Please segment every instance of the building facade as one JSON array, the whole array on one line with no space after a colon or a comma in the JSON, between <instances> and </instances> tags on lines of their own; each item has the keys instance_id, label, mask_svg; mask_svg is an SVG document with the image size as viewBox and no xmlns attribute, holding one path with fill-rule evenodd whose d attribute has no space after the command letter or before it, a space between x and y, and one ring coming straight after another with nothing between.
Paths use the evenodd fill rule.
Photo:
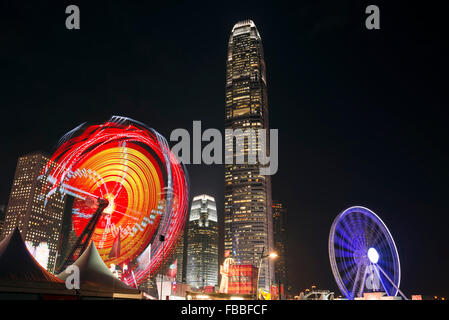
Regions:
<instances>
[{"instance_id":1,"label":"building facade","mask_svg":"<svg viewBox=\"0 0 449 320\"><path fill-rule=\"evenodd\" d=\"M4 221L5 216L6 206L4 205L0 205L0 240L2 240L2 233Z\"/></svg>"},{"instance_id":2,"label":"building facade","mask_svg":"<svg viewBox=\"0 0 449 320\"><path fill-rule=\"evenodd\" d=\"M193 198L188 225L187 242L187 267L186 274L187 282L193 289L203 288L207 286L218 286L218 227L216 203L213 197L206 195L200 195Z\"/></svg>"},{"instance_id":3,"label":"building facade","mask_svg":"<svg viewBox=\"0 0 449 320\"><path fill-rule=\"evenodd\" d=\"M18 227L25 241L31 249L33 247L38 248L43 246L48 248L48 261L44 266L50 273L54 271L59 242L59 236L61 231L65 202L65 197L61 197L61 194L57 192L48 199L45 206L44 199L42 195L45 178L39 178L41 171L48 162L51 159L44 154L36 152L20 157L18 160L13 183L6 211L4 226L2 232L2 238L13 232L14 228Z\"/></svg>"},{"instance_id":4,"label":"building facade","mask_svg":"<svg viewBox=\"0 0 449 320\"><path fill-rule=\"evenodd\" d=\"M174 252L174 257L173 261L177 261L176 283L185 283L186 279L185 264L185 236L184 236L186 232L184 230Z\"/></svg>"},{"instance_id":5,"label":"building facade","mask_svg":"<svg viewBox=\"0 0 449 320\"><path fill-rule=\"evenodd\" d=\"M226 132L226 149L236 144L237 139L244 139L243 153L245 157L245 162L238 165L236 159L241 151L237 147L232 149L232 159L225 158L225 189L224 210L225 222L224 231L225 251L229 251L238 264L251 264L258 267L262 257L273 249L271 193L271 179L269 175L260 175L262 165L257 158L256 163L249 161L249 156L256 156L257 150L262 148L257 138L255 142L255 148L249 148L250 144L243 131L247 129L269 129L268 116L267 85L263 49L260 35L253 21L245 20L234 25L229 39L228 48L226 78L226 99L225 128L234 130L234 134L230 135ZM274 278L274 268L270 259L262 259L260 274L260 287L268 291ZM240 133L235 134L237 129L242 129ZM268 150L269 140L266 136Z\"/></svg>"},{"instance_id":6,"label":"building facade","mask_svg":"<svg viewBox=\"0 0 449 320\"><path fill-rule=\"evenodd\" d=\"M285 295L286 291L288 287L288 278L286 258L288 256L287 249L287 210L280 201L273 200L272 203L273 225L274 237L274 249L278 254L279 256L274 263L275 267L275 278L277 284L283 286L284 292L280 292Z\"/></svg>"}]
</instances>

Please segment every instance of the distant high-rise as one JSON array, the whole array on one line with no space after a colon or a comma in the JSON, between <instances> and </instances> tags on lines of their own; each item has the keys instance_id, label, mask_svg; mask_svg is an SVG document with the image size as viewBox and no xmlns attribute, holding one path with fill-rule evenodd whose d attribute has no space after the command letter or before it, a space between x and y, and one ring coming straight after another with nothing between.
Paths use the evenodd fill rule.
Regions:
<instances>
[{"instance_id":1,"label":"distant high-rise","mask_svg":"<svg viewBox=\"0 0 449 320\"><path fill-rule=\"evenodd\" d=\"M288 286L287 267L286 263L287 251L287 211L281 202L273 200L272 204L273 220L274 242L274 246L275 250L279 256L275 262L275 275L276 283L284 286L284 290L287 290Z\"/></svg>"},{"instance_id":2,"label":"distant high-rise","mask_svg":"<svg viewBox=\"0 0 449 320\"><path fill-rule=\"evenodd\" d=\"M20 157L17 164L13 183L6 212L2 234L2 238L18 227L24 239L30 247L35 247L44 246L49 249L46 269L53 272L58 248L64 210L65 200L59 193L56 193L49 198L46 205L44 205L44 199L41 195L44 184L44 179L38 179L41 171L48 162L51 159L44 154L36 152Z\"/></svg>"},{"instance_id":3,"label":"distant high-rise","mask_svg":"<svg viewBox=\"0 0 449 320\"><path fill-rule=\"evenodd\" d=\"M218 233L217 212L215 200L213 197L206 195L200 195L193 198L188 225L187 242L187 268L186 273L187 279L187 283L194 288L202 288L206 286L218 286Z\"/></svg>"},{"instance_id":4,"label":"distant high-rise","mask_svg":"<svg viewBox=\"0 0 449 320\"><path fill-rule=\"evenodd\" d=\"M244 164L235 164L236 155L238 151L234 147L233 152L234 164L225 164L225 199L224 203L225 223L225 251L229 250L237 263L244 264L252 264L258 268L262 253L265 255L273 249L271 193L271 180L269 175L261 175L259 170L262 166L258 161L253 165L246 159ZM268 116L267 87L264 56L261 38L253 21L245 20L234 25L229 39L228 48L226 78L226 102L225 129L254 129L269 129ZM274 278L274 272L273 265L270 259L264 259L260 273L260 287L268 290ZM250 150L248 140L244 145L244 155L250 154L254 155L261 146L257 140L256 147ZM238 139L240 134L226 135L226 144L230 146L231 139ZM242 133L240 139L246 135ZM267 147L269 142L267 136Z\"/></svg>"},{"instance_id":5,"label":"distant high-rise","mask_svg":"<svg viewBox=\"0 0 449 320\"><path fill-rule=\"evenodd\" d=\"M185 245L184 245L186 232L184 230L181 237L175 250L174 255L173 261L177 261L177 266L176 281L182 283L186 281L185 276L186 278L185 267Z\"/></svg>"},{"instance_id":6,"label":"distant high-rise","mask_svg":"<svg viewBox=\"0 0 449 320\"><path fill-rule=\"evenodd\" d=\"M2 240L2 236L1 238L3 226L4 222L6 206L4 205L0 205L0 240Z\"/></svg>"},{"instance_id":7,"label":"distant high-rise","mask_svg":"<svg viewBox=\"0 0 449 320\"><path fill-rule=\"evenodd\" d=\"M159 272L160 274L169 275L171 276L173 273L172 268L176 267L176 274L174 280L178 283L186 283L186 253L185 236L187 232L187 226L183 232L172 255L163 266Z\"/></svg>"}]
</instances>

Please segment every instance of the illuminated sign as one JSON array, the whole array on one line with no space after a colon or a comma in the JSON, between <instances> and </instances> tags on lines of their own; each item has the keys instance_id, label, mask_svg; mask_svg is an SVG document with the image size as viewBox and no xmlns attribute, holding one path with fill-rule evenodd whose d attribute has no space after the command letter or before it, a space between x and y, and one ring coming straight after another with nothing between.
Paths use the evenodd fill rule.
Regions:
<instances>
[{"instance_id":1,"label":"illuminated sign","mask_svg":"<svg viewBox=\"0 0 449 320\"><path fill-rule=\"evenodd\" d=\"M234 264L234 260L231 258L226 258L223 264L220 268L220 272L222 276L220 287L220 293L240 294L253 294L256 290L257 272L257 268L252 265L244 265Z\"/></svg>"}]
</instances>

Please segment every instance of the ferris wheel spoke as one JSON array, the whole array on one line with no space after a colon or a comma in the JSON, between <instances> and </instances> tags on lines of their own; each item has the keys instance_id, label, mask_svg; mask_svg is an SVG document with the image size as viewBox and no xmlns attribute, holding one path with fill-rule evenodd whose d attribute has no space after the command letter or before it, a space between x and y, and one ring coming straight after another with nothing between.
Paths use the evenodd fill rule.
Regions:
<instances>
[{"instance_id":1,"label":"ferris wheel spoke","mask_svg":"<svg viewBox=\"0 0 449 320\"><path fill-rule=\"evenodd\" d=\"M353 245L349 240L338 233L335 233L336 237L340 240L337 244L342 247L344 247L349 250L352 251L356 250L355 249Z\"/></svg>"},{"instance_id":2,"label":"ferris wheel spoke","mask_svg":"<svg viewBox=\"0 0 449 320\"><path fill-rule=\"evenodd\" d=\"M346 259L350 258L353 259L354 253L353 251L349 251L345 249L341 248L336 248L335 251L335 253L339 253L335 256L342 259Z\"/></svg>"},{"instance_id":3,"label":"ferris wheel spoke","mask_svg":"<svg viewBox=\"0 0 449 320\"><path fill-rule=\"evenodd\" d=\"M400 293L402 297L406 300L408 300L407 298L401 291L398 287L396 283L387 275L389 274L386 274L384 270L379 266L379 270L383 273L386 278L390 283L396 290L396 291Z\"/></svg>"},{"instance_id":4,"label":"ferris wheel spoke","mask_svg":"<svg viewBox=\"0 0 449 320\"><path fill-rule=\"evenodd\" d=\"M360 234L356 233L354 233L352 238L351 239L354 248L354 252L362 251L366 247L365 244L364 240Z\"/></svg>"},{"instance_id":5,"label":"ferris wheel spoke","mask_svg":"<svg viewBox=\"0 0 449 320\"><path fill-rule=\"evenodd\" d=\"M373 245L378 245L378 244L382 245L389 244L382 240L384 240L384 234L382 230L376 224L377 230L378 231L374 234L373 239Z\"/></svg>"},{"instance_id":6,"label":"ferris wheel spoke","mask_svg":"<svg viewBox=\"0 0 449 320\"><path fill-rule=\"evenodd\" d=\"M146 214L140 211L132 209L126 206L121 205L117 203L116 202L116 207L119 207L125 209L127 211L132 212L130 213L135 213L141 216L145 216Z\"/></svg>"},{"instance_id":7,"label":"ferris wheel spoke","mask_svg":"<svg viewBox=\"0 0 449 320\"><path fill-rule=\"evenodd\" d=\"M358 267L359 266L355 263L353 262L350 264L344 264L343 267L340 263L340 270L346 275L352 275L354 272Z\"/></svg>"},{"instance_id":8,"label":"ferris wheel spoke","mask_svg":"<svg viewBox=\"0 0 449 320\"><path fill-rule=\"evenodd\" d=\"M126 179L125 178L128 173L128 164L127 166L128 160L128 154L126 145L126 141L125 140L122 144L121 148L121 152L124 156L120 159L120 164L123 168L123 173L121 177L120 178L120 182L118 181L115 182L114 188L112 192L114 194L118 194L121 190L123 187L123 183Z\"/></svg>"},{"instance_id":9,"label":"ferris wheel spoke","mask_svg":"<svg viewBox=\"0 0 449 320\"><path fill-rule=\"evenodd\" d=\"M381 251L385 254L387 254L390 256L394 256L393 251L393 250L390 243L384 239L383 240L383 241L380 240L375 244L377 249L375 250Z\"/></svg>"},{"instance_id":10,"label":"ferris wheel spoke","mask_svg":"<svg viewBox=\"0 0 449 320\"><path fill-rule=\"evenodd\" d=\"M341 226L344 232L346 236L346 238L352 238L353 234L353 232L351 226L347 220L341 220L339 223Z\"/></svg>"},{"instance_id":11,"label":"ferris wheel spoke","mask_svg":"<svg viewBox=\"0 0 449 320\"><path fill-rule=\"evenodd\" d=\"M353 297L355 297L355 293L357 289L357 284L359 283L361 271L361 266L362 265L358 266L356 276L355 274L355 278L352 288L351 293Z\"/></svg>"},{"instance_id":12,"label":"ferris wheel spoke","mask_svg":"<svg viewBox=\"0 0 449 320\"><path fill-rule=\"evenodd\" d=\"M376 236L375 227L371 224L367 224L365 229L365 233L366 237L367 247L371 247L375 241Z\"/></svg>"},{"instance_id":13,"label":"ferris wheel spoke","mask_svg":"<svg viewBox=\"0 0 449 320\"><path fill-rule=\"evenodd\" d=\"M357 296L360 297L364 296L363 295L366 281L367 273L367 267L366 264L363 273L363 275L361 281L361 283L359 287L358 294Z\"/></svg>"},{"instance_id":14,"label":"ferris wheel spoke","mask_svg":"<svg viewBox=\"0 0 449 320\"><path fill-rule=\"evenodd\" d=\"M117 210L114 210L113 214L114 213L118 213L122 215L123 216L125 216L132 219L136 221L139 221L139 218L134 216L129 215L125 213L121 212Z\"/></svg>"},{"instance_id":15,"label":"ferris wheel spoke","mask_svg":"<svg viewBox=\"0 0 449 320\"><path fill-rule=\"evenodd\" d=\"M388 296L391 296L390 290L389 290L385 284L385 283L382 278L383 278L380 273L379 270L380 269L376 266L374 269L378 277L381 284Z\"/></svg>"},{"instance_id":16,"label":"ferris wheel spoke","mask_svg":"<svg viewBox=\"0 0 449 320\"><path fill-rule=\"evenodd\" d=\"M360 235L359 233L359 240L361 244L361 246L359 247L366 249L368 244L367 238L366 235L366 226L368 222L365 219L367 218L363 215L358 221L358 223L357 227L362 231Z\"/></svg>"},{"instance_id":17,"label":"ferris wheel spoke","mask_svg":"<svg viewBox=\"0 0 449 320\"><path fill-rule=\"evenodd\" d=\"M392 266L388 264L380 263L380 260L378 264L382 269L387 270L390 275L394 275L395 274L395 270L394 266Z\"/></svg>"}]
</instances>

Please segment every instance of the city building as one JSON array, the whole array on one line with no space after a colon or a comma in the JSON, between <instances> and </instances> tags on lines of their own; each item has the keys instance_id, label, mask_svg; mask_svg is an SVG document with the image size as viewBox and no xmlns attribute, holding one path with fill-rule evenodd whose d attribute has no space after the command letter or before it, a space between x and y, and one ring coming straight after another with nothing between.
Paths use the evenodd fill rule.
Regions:
<instances>
[{"instance_id":1,"label":"city building","mask_svg":"<svg viewBox=\"0 0 449 320\"><path fill-rule=\"evenodd\" d=\"M243 163L237 164L236 158L242 155L242 151L237 148L232 148L232 159L225 158L225 165L224 234L224 249L229 252L238 264L251 264L258 267L262 256L273 249L271 193L271 179L269 175L260 175L260 168L264 166L258 161L249 161L249 157L255 157L261 146L259 139L255 141L253 149L250 145L246 129L269 129L268 114L267 87L263 49L260 35L253 21L245 20L234 25L229 40L226 67L226 99L225 128L235 130L233 135L226 133L225 140L227 149L237 143L237 139L244 139L243 152L245 158ZM271 284L274 280L274 268L270 259L263 259L260 272L260 287L269 290Z\"/></svg>"},{"instance_id":2,"label":"city building","mask_svg":"<svg viewBox=\"0 0 449 320\"><path fill-rule=\"evenodd\" d=\"M65 198L58 192L54 193L44 204L43 190L45 177L38 179L41 174L41 171L48 162L51 159L42 153L36 152L19 157L18 161L5 216L4 226L2 232L2 238L8 235L17 227L18 227L28 247L36 247L35 252L43 252L47 255L43 250L37 250L37 248L48 248L48 257L45 257L46 262L45 264L41 256L35 258L44 264L43 267L49 271L54 272L55 264L58 248L65 203Z\"/></svg>"},{"instance_id":3,"label":"city building","mask_svg":"<svg viewBox=\"0 0 449 320\"><path fill-rule=\"evenodd\" d=\"M4 205L0 205L0 240L2 239L1 234L2 236L2 231L4 222L6 206Z\"/></svg>"},{"instance_id":4,"label":"city building","mask_svg":"<svg viewBox=\"0 0 449 320\"><path fill-rule=\"evenodd\" d=\"M145 293L149 299L160 299L167 300L167 299L174 300L185 299L185 291L190 290L190 286L187 286L186 282L185 265L185 237L186 231L184 230L172 255L161 268L157 274L152 276L148 276L139 286L139 289Z\"/></svg>"},{"instance_id":5,"label":"city building","mask_svg":"<svg viewBox=\"0 0 449 320\"><path fill-rule=\"evenodd\" d=\"M159 295L160 287L161 286L156 283L156 277L152 277L148 276L138 287L141 291L145 292L149 299L155 300L159 299Z\"/></svg>"},{"instance_id":6,"label":"city building","mask_svg":"<svg viewBox=\"0 0 449 320\"><path fill-rule=\"evenodd\" d=\"M218 286L218 228L216 202L213 197L206 195L200 195L193 198L191 208L188 224L187 243L187 268L186 272L187 278L187 283L194 289L204 288L207 286Z\"/></svg>"},{"instance_id":7,"label":"city building","mask_svg":"<svg viewBox=\"0 0 449 320\"><path fill-rule=\"evenodd\" d=\"M288 279L286 257L287 259L287 211L283 205L280 201L272 200L273 227L274 249L277 253L279 257L274 261L275 271L275 275L276 283L281 289L281 295L284 296L286 295L286 290L288 287Z\"/></svg>"},{"instance_id":8,"label":"city building","mask_svg":"<svg viewBox=\"0 0 449 320\"><path fill-rule=\"evenodd\" d=\"M176 282L179 283L185 283L186 279L185 256L185 237L186 231L184 230L179 241L175 250L174 255L173 261L176 261L177 267L176 278Z\"/></svg>"}]
</instances>

